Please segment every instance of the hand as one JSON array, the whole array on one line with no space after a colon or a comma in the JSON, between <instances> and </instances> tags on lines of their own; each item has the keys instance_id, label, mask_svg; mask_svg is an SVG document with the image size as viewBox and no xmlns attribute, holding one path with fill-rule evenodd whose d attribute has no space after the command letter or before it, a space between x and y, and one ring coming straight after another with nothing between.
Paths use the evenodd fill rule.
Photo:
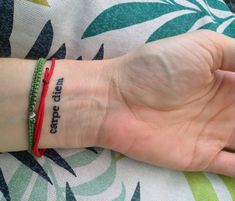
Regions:
<instances>
[{"instance_id":1,"label":"hand","mask_svg":"<svg viewBox=\"0 0 235 201\"><path fill-rule=\"evenodd\" d=\"M211 31L201 30L154 42L149 43L127 54L116 59L113 87L109 97L109 106L100 134L101 146L113 149L135 159L162 166L187 171L208 171L231 176L235 176L235 154L226 150L235 150L235 74L228 71L235 71L235 40Z\"/></svg>"}]
</instances>

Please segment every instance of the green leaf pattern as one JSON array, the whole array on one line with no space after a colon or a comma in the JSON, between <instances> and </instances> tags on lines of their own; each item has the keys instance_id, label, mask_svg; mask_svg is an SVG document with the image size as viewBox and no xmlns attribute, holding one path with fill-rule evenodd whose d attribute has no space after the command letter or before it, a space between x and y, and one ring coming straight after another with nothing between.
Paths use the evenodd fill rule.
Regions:
<instances>
[{"instance_id":1,"label":"green leaf pattern","mask_svg":"<svg viewBox=\"0 0 235 201\"><path fill-rule=\"evenodd\" d=\"M47 0L27 0L37 4L45 6L49 6L49 4Z\"/></svg>"}]
</instances>

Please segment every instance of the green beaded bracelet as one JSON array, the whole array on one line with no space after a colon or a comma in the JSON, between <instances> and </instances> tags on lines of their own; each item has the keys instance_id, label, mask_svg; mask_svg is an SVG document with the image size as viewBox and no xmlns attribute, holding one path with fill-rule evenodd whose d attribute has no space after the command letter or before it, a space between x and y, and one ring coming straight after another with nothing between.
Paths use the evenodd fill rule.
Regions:
<instances>
[{"instance_id":1,"label":"green beaded bracelet","mask_svg":"<svg viewBox=\"0 0 235 201\"><path fill-rule=\"evenodd\" d=\"M42 74L43 69L45 64L47 60L43 58L40 58L37 62L35 67L33 76L31 88L29 98L29 102L28 125L28 135L29 151L31 151L33 146L33 141L34 131L36 120L36 110L37 98L41 80Z\"/></svg>"}]
</instances>

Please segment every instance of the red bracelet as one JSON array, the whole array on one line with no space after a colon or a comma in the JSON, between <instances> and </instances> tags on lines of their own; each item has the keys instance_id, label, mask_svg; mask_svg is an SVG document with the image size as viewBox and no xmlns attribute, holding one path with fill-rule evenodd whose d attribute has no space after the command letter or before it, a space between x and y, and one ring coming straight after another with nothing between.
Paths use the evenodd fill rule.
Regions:
<instances>
[{"instance_id":1,"label":"red bracelet","mask_svg":"<svg viewBox=\"0 0 235 201\"><path fill-rule=\"evenodd\" d=\"M46 95L48 91L49 86L49 82L53 73L55 65L55 58L52 58L52 61L50 69L47 67L44 74L43 84L43 88L41 94L41 98L37 112L36 125L35 124L34 137L34 141L33 152L36 156L41 157L45 151L47 149L39 149L38 146L41 134L41 133L44 117L45 103Z\"/></svg>"}]
</instances>

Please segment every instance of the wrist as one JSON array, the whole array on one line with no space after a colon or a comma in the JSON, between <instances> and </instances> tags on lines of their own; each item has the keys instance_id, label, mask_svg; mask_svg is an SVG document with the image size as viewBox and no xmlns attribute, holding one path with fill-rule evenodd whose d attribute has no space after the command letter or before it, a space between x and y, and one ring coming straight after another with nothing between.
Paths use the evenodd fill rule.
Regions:
<instances>
[{"instance_id":1,"label":"wrist","mask_svg":"<svg viewBox=\"0 0 235 201\"><path fill-rule=\"evenodd\" d=\"M101 138L103 123L107 112L109 101L109 93L112 83L113 70L112 67L113 60L82 61L64 60L58 60L50 83L46 101L45 115L41 137L39 144L39 147L44 148L75 148L93 146L97 146ZM60 78L63 82L60 87ZM59 94L57 91L59 88Z\"/></svg>"}]
</instances>

